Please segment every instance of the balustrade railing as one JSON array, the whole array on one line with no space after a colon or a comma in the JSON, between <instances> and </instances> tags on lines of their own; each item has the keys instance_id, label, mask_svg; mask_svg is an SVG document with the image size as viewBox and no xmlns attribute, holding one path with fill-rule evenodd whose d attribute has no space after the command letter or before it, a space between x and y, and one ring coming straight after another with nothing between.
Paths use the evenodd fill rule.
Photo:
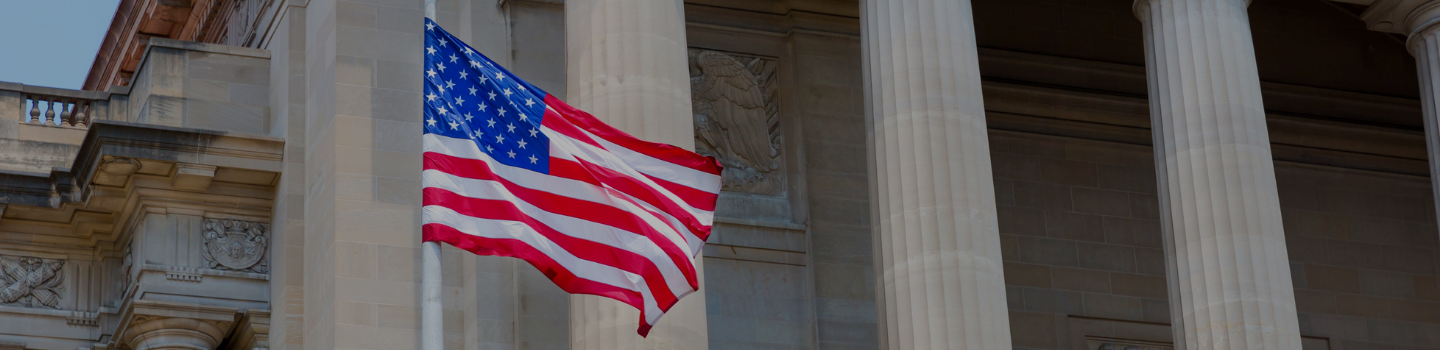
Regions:
<instances>
[{"instance_id":1,"label":"balustrade railing","mask_svg":"<svg viewBox=\"0 0 1440 350\"><path fill-rule=\"evenodd\" d=\"M95 100L73 97L68 97L42 94L26 93L25 98L26 113L23 120L27 123L41 125L84 127L88 126L92 120L92 110L95 106Z\"/></svg>"},{"instance_id":2,"label":"balustrade railing","mask_svg":"<svg viewBox=\"0 0 1440 350\"><path fill-rule=\"evenodd\" d=\"M110 92L74 90L0 82L0 119L25 125L86 129L96 120L107 120L116 117L111 109L116 106L114 98L120 96L122 105L126 94L114 94Z\"/></svg>"}]
</instances>

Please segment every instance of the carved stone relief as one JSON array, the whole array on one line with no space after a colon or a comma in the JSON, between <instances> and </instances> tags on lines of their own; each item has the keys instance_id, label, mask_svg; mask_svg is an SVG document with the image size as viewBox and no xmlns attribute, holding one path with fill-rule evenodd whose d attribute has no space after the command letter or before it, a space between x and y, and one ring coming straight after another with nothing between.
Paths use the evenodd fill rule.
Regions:
<instances>
[{"instance_id":1,"label":"carved stone relief","mask_svg":"<svg viewBox=\"0 0 1440 350\"><path fill-rule=\"evenodd\" d=\"M64 276L61 270L65 264L64 260L29 257L5 256L0 256L0 288L0 304L13 305L28 307L46 307L56 309L60 308L61 295Z\"/></svg>"},{"instance_id":2,"label":"carved stone relief","mask_svg":"<svg viewBox=\"0 0 1440 350\"><path fill-rule=\"evenodd\" d=\"M778 195L784 192L783 162L781 157L782 139L779 129L779 109L776 99L776 61L768 58L731 54L713 50L689 49L689 60L692 94L692 107L695 126L696 149L698 153L717 157L726 168L722 174L724 191L766 195Z\"/></svg>"},{"instance_id":3,"label":"carved stone relief","mask_svg":"<svg viewBox=\"0 0 1440 350\"><path fill-rule=\"evenodd\" d=\"M204 226L204 242L202 255L208 267L214 269L261 273L268 273L268 264L265 260L268 244L268 225L263 223L226 219L206 219Z\"/></svg>"}]
</instances>

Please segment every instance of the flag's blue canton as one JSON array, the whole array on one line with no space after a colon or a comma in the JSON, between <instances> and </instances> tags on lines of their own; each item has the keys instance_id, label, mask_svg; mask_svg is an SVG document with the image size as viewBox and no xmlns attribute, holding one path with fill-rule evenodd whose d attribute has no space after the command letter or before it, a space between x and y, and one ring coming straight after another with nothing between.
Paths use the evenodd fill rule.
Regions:
<instances>
[{"instance_id":1,"label":"flag's blue canton","mask_svg":"<svg viewBox=\"0 0 1440 350\"><path fill-rule=\"evenodd\" d=\"M545 108L545 92L521 80L483 55L445 31L427 17L424 53L424 133L471 139L481 150L503 164L548 174L549 140L540 130Z\"/></svg>"}]
</instances>

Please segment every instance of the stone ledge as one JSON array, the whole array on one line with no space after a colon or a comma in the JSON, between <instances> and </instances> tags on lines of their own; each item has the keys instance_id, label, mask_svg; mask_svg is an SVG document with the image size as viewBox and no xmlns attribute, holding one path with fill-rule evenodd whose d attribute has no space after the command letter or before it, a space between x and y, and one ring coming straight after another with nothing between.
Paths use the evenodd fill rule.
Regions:
<instances>
[{"instance_id":1,"label":"stone ledge","mask_svg":"<svg viewBox=\"0 0 1440 350\"><path fill-rule=\"evenodd\" d=\"M0 170L0 201L12 205L58 208L62 202L80 203L90 186L88 180L94 176L105 156L172 161L279 173L282 169L281 161L284 150L284 139L274 137L199 129L99 120L90 127L79 149L79 153L70 168L55 168L48 174Z\"/></svg>"}]
</instances>

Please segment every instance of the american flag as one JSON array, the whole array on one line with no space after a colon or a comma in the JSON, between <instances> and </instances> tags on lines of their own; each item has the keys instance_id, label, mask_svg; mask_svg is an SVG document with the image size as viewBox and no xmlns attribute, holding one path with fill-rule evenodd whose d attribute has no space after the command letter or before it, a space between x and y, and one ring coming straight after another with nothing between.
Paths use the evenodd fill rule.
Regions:
<instances>
[{"instance_id":1,"label":"american flag","mask_svg":"<svg viewBox=\"0 0 1440 350\"><path fill-rule=\"evenodd\" d=\"M480 255L511 256L530 262L566 292L597 295L621 301L642 311L638 332L642 337L676 301L699 288L694 262L710 232L721 182L721 165L714 159L669 145L643 141L607 125L517 77L427 19L424 55L423 240L443 242Z\"/></svg>"}]
</instances>

